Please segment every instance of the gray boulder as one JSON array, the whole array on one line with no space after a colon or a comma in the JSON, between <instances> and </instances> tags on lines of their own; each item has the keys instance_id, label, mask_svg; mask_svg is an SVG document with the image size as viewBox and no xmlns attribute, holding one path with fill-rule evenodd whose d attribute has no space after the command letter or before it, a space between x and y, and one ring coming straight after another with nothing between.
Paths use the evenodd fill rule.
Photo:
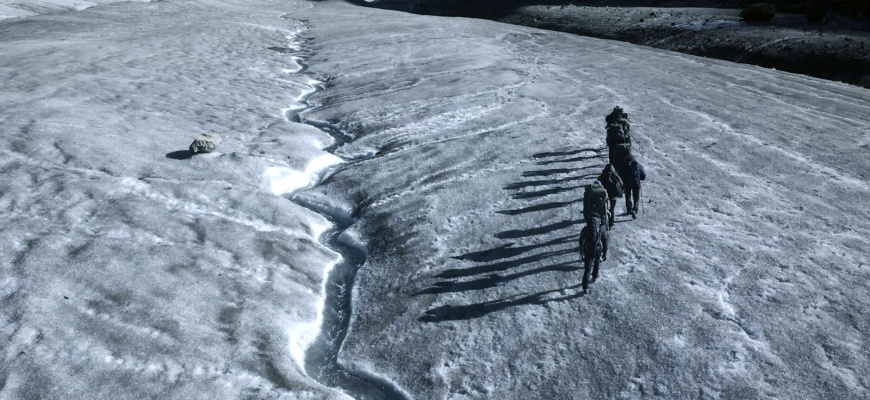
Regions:
<instances>
[{"instance_id":1,"label":"gray boulder","mask_svg":"<svg viewBox=\"0 0 870 400\"><path fill-rule=\"evenodd\" d=\"M220 135L212 132L206 132L197 137L189 147L189 151L194 154L199 153L206 153L214 151L222 142Z\"/></svg>"},{"instance_id":2,"label":"gray boulder","mask_svg":"<svg viewBox=\"0 0 870 400\"><path fill-rule=\"evenodd\" d=\"M747 21L760 22L766 22L773 18L776 12L775 4L767 3L760 3L747 6L739 15L739 17Z\"/></svg>"}]
</instances>

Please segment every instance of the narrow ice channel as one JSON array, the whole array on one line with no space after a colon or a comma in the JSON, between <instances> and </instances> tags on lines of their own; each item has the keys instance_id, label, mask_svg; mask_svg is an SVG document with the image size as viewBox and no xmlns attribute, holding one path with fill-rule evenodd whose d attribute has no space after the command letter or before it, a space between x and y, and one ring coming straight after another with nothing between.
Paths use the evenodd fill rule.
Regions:
<instances>
[{"instance_id":1,"label":"narrow ice channel","mask_svg":"<svg viewBox=\"0 0 870 400\"><path fill-rule=\"evenodd\" d=\"M308 124L328 134L334 139L334 143L323 149L331 154L314 159L303 172L280 169L266 171L274 193L283 195L294 203L321 215L333 225L319 236L320 243L339 254L341 258L336 264L325 269L327 275L323 289L323 302L319 307L316 320L299 328L300 332L293 332L297 342L303 342L294 352L294 356L310 377L327 386L335 388L358 400L382 399L403 400L410 397L393 383L368 371L351 370L338 363L338 353L346 336L351 318L353 285L357 272L366 262L367 252L364 245L344 232L356 222L355 217L339 207L307 200L303 195L305 191L315 187L339 167L349 167L361 159L348 160L337 157L334 152L354 139L336 126L327 122L303 120L301 113L312 108L308 101L310 97L324 90L324 83L311 78L293 105L283 109L282 113L288 121ZM287 37L291 42L288 54L297 67L283 71L292 74L307 74L308 67L296 33Z\"/></svg>"}]
</instances>

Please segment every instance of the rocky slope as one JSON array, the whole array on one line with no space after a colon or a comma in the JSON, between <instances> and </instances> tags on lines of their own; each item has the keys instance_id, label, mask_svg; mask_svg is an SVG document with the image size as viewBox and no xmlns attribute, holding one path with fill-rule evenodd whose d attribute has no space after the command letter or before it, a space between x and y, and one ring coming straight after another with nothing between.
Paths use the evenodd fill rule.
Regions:
<instances>
[{"instance_id":1,"label":"rocky slope","mask_svg":"<svg viewBox=\"0 0 870 400\"><path fill-rule=\"evenodd\" d=\"M581 1L543 0L518 0L502 2L436 0L385 0L363 1L359 4L426 14L479 17L509 23L622 41L690 54L762 66L870 87L870 3L852 0L830 2L826 1L777 1L778 12L772 20L761 23L745 22L738 15L742 7L752 2L743 0L701 1L618 0Z\"/></svg>"},{"instance_id":2,"label":"rocky slope","mask_svg":"<svg viewBox=\"0 0 870 400\"><path fill-rule=\"evenodd\" d=\"M504 22L617 40L695 55L762 66L870 87L870 35L867 31L870 21L846 17L830 16L825 24L811 24L800 14L777 14L770 22L758 23L743 21L738 15L741 10L712 8L606 7L570 6L534 6L522 7L498 19Z\"/></svg>"}]
</instances>

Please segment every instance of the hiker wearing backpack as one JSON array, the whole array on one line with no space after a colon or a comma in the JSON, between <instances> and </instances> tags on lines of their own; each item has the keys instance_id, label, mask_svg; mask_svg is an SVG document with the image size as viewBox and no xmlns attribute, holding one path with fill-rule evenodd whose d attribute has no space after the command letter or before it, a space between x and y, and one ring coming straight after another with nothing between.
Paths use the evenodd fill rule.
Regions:
<instances>
[{"instance_id":1,"label":"hiker wearing backpack","mask_svg":"<svg viewBox=\"0 0 870 400\"><path fill-rule=\"evenodd\" d=\"M609 159L610 163L618 167L618 162L622 160L630 154L631 150L631 145L630 124L628 118L628 114L623 112L621 108L617 106L606 118L607 125L606 126L606 144L609 149Z\"/></svg>"},{"instance_id":2,"label":"hiker wearing backpack","mask_svg":"<svg viewBox=\"0 0 870 400\"><path fill-rule=\"evenodd\" d=\"M581 233L581 250L583 254L584 270L582 285L584 293L588 292L589 277L591 273L593 282L597 277L600 262L606 259L608 233L607 222L610 217L608 192L599 180L594 183L586 187L584 193L584 207L583 214L586 224Z\"/></svg>"},{"instance_id":3,"label":"hiker wearing backpack","mask_svg":"<svg viewBox=\"0 0 870 400\"><path fill-rule=\"evenodd\" d=\"M612 164L607 164L597 179L599 180L606 190L610 201L610 214L608 224L608 228L612 228L614 225L615 207L617 202L617 198L623 196L623 182Z\"/></svg>"},{"instance_id":4,"label":"hiker wearing backpack","mask_svg":"<svg viewBox=\"0 0 870 400\"><path fill-rule=\"evenodd\" d=\"M606 126L609 126L613 123L619 123L624 129L626 134L630 134L630 122L629 117L620 106L616 106L609 115L605 116Z\"/></svg>"},{"instance_id":5,"label":"hiker wearing backpack","mask_svg":"<svg viewBox=\"0 0 870 400\"><path fill-rule=\"evenodd\" d=\"M612 124L608 130L607 143L609 151L609 163L618 168L620 166L620 162L632 154L631 150L632 144L629 136L620 136L624 131L620 125L616 124Z\"/></svg>"},{"instance_id":6,"label":"hiker wearing backpack","mask_svg":"<svg viewBox=\"0 0 870 400\"><path fill-rule=\"evenodd\" d=\"M646 179L645 171L642 165L638 162L634 156L630 156L626 158L622 168L617 169L623 182L624 191L624 195L626 199L626 210L636 220L640 199L641 181Z\"/></svg>"},{"instance_id":7,"label":"hiker wearing backpack","mask_svg":"<svg viewBox=\"0 0 870 400\"><path fill-rule=\"evenodd\" d=\"M584 194L584 204L583 215L587 225L591 223L595 220L599 222L603 221L607 221L610 213L609 206L609 200L607 191L600 181L596 180L595 182L585 187Z\"/></svg>"}]
</instances>

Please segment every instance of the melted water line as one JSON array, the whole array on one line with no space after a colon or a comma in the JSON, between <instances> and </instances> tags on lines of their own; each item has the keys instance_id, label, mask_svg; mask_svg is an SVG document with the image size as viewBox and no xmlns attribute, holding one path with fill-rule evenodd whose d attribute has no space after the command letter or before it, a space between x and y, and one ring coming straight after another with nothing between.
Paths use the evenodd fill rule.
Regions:
<instances>
[{"instance_id":1,"label":"melted water line","mask_svg":"<svg viewBox=\"0 0 870 400\"><path fill-rule=\"evenodd\" d=\"M319 334L306 351L304 362L306 373L321 384L338 389L357 400L405 400L410 397L393 383L368 371L350 369L338 363L338 355L348 331L351 318L353 287L357 272L366 263L367 255L364 244L342 234L357 221L355 217L327 204L322 204L306 199L303 193L317 186L340 165L348 166L363 159L343 159L344 163L331 166L319 172L311 185L287 195L289 200L326 218L333 225L317 239L323 245L341 255L341 259L330 271L324 289L324 302L322 314L322 324ZM305 120L300 113L314 108L308 102L310 97L325 90L324 84L312 78L308 83L310 90L304 91L297 100L298 106L284 109L284 116L288 121L308 124L331 136L335 142L324 150L334 155L338 149L352 141L353 137L345 133L336 125L323 121ZM293 74L310 75L305 58L306 52L289 53L300 67Z\"/></svg>"}]
</instances>

